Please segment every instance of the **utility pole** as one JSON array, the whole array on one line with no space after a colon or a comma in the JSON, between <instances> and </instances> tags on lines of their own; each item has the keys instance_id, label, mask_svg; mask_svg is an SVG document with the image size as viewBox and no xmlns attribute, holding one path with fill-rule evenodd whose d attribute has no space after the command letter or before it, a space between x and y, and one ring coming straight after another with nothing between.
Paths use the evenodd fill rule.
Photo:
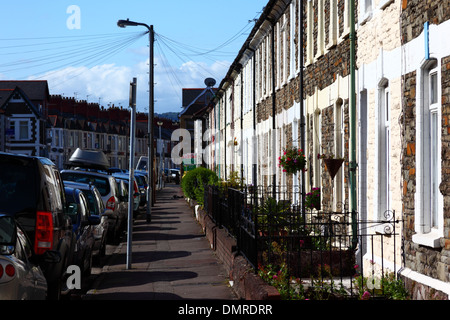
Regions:
<instances>
[{"instance_id":1,"label":"utility pole","mask_svg":"<svg viewBox=\"0 0 450 320\"><path fill-rule=\"evenodd\" d=\"M129 105L131 109L130 139L130 151L129 174L129 180L128 219L127 242L127 264L126 268L131 270L132 242L133 214L134 202L134 161L135 147L136 107L136 101L137 79L133 77L133 81L130 85L130 96Z\"/></svg>"}]
</instances>

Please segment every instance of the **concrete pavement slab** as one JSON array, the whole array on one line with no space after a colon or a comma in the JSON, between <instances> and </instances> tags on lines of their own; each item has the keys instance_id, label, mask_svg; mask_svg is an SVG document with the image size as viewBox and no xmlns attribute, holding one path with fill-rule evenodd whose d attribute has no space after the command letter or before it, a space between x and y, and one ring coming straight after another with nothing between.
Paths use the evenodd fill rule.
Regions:
<instances>
[{"instance_id":1,"label":"concrete pavement slab","mask_svg":"<svg viewBox=\"0 0 450 320\"><path fill-rule=\"evenodd\" d=\"M167 300L190 299L201 300L205 299L234 300L236 297L229 285L227 275L223 266L220 261L215 255L196 220L192 211L182 196L180 185L167 184L165 188L157 192L156 204L152 209L152 220L149 224L143 219L134 220L132 242L131 269L126 269L127 246L126 241L120 244L95 282L92 289L87 292L85 299L96 300Z\"/></svg>"}]
</instances>

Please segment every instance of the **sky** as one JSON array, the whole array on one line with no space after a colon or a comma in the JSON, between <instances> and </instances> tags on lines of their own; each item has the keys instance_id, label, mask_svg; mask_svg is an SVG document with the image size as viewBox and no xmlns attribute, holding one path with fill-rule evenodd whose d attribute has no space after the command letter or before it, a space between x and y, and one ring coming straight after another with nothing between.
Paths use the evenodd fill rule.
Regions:
<instances>
[{"instance_id":1,"label":"sky","mask_svg":"<svg viewBox=\"0 0 450 320\"><path fill-rule=\"evenodd\" d=\"M117 27L117 20L127 19L153 26L155 34L154 54L155 74L155 113L181 112L182 88L205 88L205 78L214 78L219 85L246 39L268 0L174 0L170 1L150 0L107 1L103 0L17 0L3 2L0 14L0 80L48 80L50 95L60 95L102 104L106 108L112 105L128 107L130 82L137 77L137 111L148 112L149 39L146 28L142 26L122 28Z\"/></svg>"}]
</instances>

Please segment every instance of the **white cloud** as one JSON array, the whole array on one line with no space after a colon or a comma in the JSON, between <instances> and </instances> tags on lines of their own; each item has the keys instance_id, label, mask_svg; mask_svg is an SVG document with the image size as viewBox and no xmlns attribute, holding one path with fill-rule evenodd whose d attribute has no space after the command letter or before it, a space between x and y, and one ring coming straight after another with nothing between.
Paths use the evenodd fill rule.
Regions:
<instances>
[{"instance_id":1,"label":"white cloud","mask_svg":"<svg viewBox=\"0 0 450 320\"><path fill-rule=\"evenodd\" d=\"M98 65L91 68L85 67L69 67L59 70L46 73L32 79L48 79L50 94L61 94L67 97L75 97L80 100L87 100L91 102L100 102L104 106L111 104L127 107L129 98L129 85L133 78L137 77L137 88L138 92L137 101L138 111L147 112L149 103L148 87L149 58L131 67L108 64ZM155 99L155 113L172 112L180 112L182 103L182 88L204 88L204 79L212 77L219 83L228 70L229 62L223 61L209 63L188 61L179 67L172 67L167 61L155 56L155 85L154 89Z\"/></svg>"},{"instance_id":2,"label":"white cloud","mask_svg":"<svg viewBox=\"0 0 450 320\"><path fill-rule=\"evenodd\" d=\"M49 85L50 94L61 94L67 97L75 97L80 100L87 100L90 102L98 102L101 97L101 104L106 105L110 102L116 102L128 100L130 76L132 72L130 68L123 66L117 66L113 64L103 64L91 68L83 67L69 67L59 70L46 73L35 78L40 79L44 79L48 81Z\"/></svg>"}]
</instances>

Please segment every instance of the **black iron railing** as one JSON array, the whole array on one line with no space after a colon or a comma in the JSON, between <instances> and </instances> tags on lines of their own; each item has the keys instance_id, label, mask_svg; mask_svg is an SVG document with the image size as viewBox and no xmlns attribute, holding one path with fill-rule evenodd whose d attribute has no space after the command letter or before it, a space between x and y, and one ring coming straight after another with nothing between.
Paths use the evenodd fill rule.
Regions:
<instances>
[{"instance_id":1,"label":"black iron railing","mask_svg":"<svg viewBox=\"0 0 450 320\"><path fill-rule=\"evenodd\" d=\"M301 210L301 195L297 191L282 187L272 188L244 188L240 190L231 188L225 189L208 185L205 189L205 210L218 227L224 228L236 239L238 252L244 256L257 272L269 268L282 269L289 282L292 278L309 279L307 286L321 285L347 295L361 294L361 291L373 289L372 295L379 291L376 281L372 284L370 279L375 279L375 273L382 278L386 275L383 261L388 260L394 264L393 270L397 270L396 251L398 233L395 226L400 222L391 211L376 221L361 220L344 205L337 205L336 211L328 212L313 210ZM360 284L355 280L366 268L372 268L372 278L368 279L360 276ZM377 259L381 261L381 270L375 270L374 264ZM367 264L368 256L372 263ZM386 260L385 251L389 256Z\"/></svg>"}]
</instances>

